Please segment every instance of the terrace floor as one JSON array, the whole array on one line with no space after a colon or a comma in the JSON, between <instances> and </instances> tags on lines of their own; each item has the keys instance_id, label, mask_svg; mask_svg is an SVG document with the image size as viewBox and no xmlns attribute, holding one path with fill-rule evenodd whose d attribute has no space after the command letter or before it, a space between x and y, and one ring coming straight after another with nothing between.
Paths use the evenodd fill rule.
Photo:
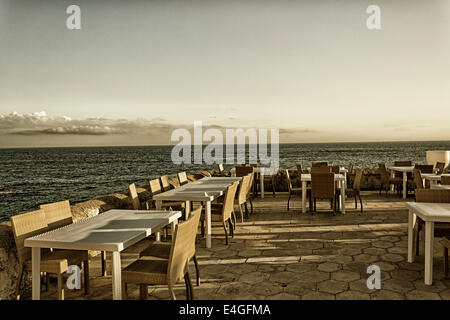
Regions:
<instances>
[{"instance_id":1,"label":"terrace floor","mask_svg":"<svg viewBox=\"0 0 450 320\"><path fill-rule=\"evenodd\" d=\"M301 213L299 197L294 198L290 212L286 210L287 194L279 194L274 199L270 193L263 199L254 199L254 213L243 223L239 223L233 238L226 247L222 226L213 226L213 247L206 250L204 240L198 237L197 250L201 276L201 286L195 286L195 270L192 263L190 275L193 280L195 299L450 299L450 281L443 278L443 250L439 240L435 241L434 281L432 286L425 286L424 281L423 234L420 247L420 255L413 264L407 263L407 212L403 200L392 194L387 198L375 192L363 192L364 213L354 209L353 199L347 199L347 214L333 216L326 202L318 206L319 212L313 215ZM100 278L100 258L96 255L91 262L91 293L85 297L82 290L66 290L66 299L112 299L110 276ZM368 265L377 264L381 269L381 290L369 290L366 285ZM169 299L167 286L149 287L149 299ZM56 284L52 284L48 292L42 292L41 299L56 299ZM139 299L139 288L135 285L128 285L129 299ZM184 283L180 283L175 290L178 299L185 299ZM123 267L133 261L133 257L122 257Z\"/></svg>"}]
</instances>

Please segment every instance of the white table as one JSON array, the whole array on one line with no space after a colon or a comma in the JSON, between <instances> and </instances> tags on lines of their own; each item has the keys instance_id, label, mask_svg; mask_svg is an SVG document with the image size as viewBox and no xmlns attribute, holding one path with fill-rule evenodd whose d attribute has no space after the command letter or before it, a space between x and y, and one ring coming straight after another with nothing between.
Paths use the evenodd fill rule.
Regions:
<instances>
[{"instance_id":1,"label":"white table","mask_svg":"<svg viewBox=\"0 0 450 320\"><path fill-rule=\"evenodd\" d=\"M77 250L84 250L107 251L112 253L112 283L113 299L118 300L122 299L121 280L121 265L120 252L132 245L158 231L170 223L174 228L181 216L181 211L130 210L126 210L112 209L97 216L83 220L79 222L26 239L24 243L26 247L32 247L32 300L40 300L40 254L41 248L47 248Z\"/></svg>"},{"instance_id":2,"label":"white table","mask_svg":"<svg viewBox=\"0 0 450 320\"><path fill-rule=\"evenodd\" d=\"M267 175L272 175L276 174L278 170L275 170L271 168L261 167L253 167L253 172L255 173L259 173L260 175L260 184L261 188L260 197L263 198L264 198L264 176ZM230 171L230 172L233 178L234 177L236 176L236 168L232 168Z\"/></svg>"},{"instance_id":3,"label":"white table","mask_svg":"<svg viewBox=\"0 0 450 320\"><path fill-rule=\"evenodd\" d=\"M450 222L450 203L427 203L407 202L406 205L409 210L408 231L408 262L413 263L415 257L413 247L414 249L414 230L416 222L416 217L421 218L425 223L425 277L424 282L428 285L432 285L433 271L433 253L434 231L434 222Z\"/></svg>"},{"instance_id":4,"label":"white table","mask_svg":"<svg viewBox=\"0 0 450 320\"><path fill-rule=\"evenodd\" d=\"M403 199L406 199L407 177L407 173L409 172L413 172L413 171L415 167L413 166L390 166L386 168L390 170L391 170L391 175L394 176L394 172L396 171L399 172L403 172Z\"/></svg>"},{"instance_id":5,"label":"white table","mask_svg":"<svg viewBox=\"0 0 450 320\"><path fill-rule=\"evenodd\" d=\"M337 181L338 186L341 190L340 199L340 204L342 209L342 213L345 214L345 198L346 180L346 176L343 174L334 174L334 179L336 183ZM311 180L311 174L301 174L302 188L302 212L306 214L306 202L307 182Z\"/></svg>"},{"instance_id":6,"label":"white table","mask_svg":"<svg viewBox=\"0 0 450 320\"><path fill-rule=\"evenodd\" d=\"M434 184L435 185L430 185L430 188L433 189L437 189L450 190L450 185L446 185Z\"/></svg>"},{"instance_id":7,"label":"white table","mask_svg":"<svg viewBox=\"0 0 450 320\"><path fill-rule=\"evenodd\" d=\"M206 220L205 232L206 240L206 247L211 249L211 202L223 195L227 188L235 182L243 179L240 177L206 177L194 182L186 184L177 188L153 196L153 198L156 202L156 208L160 210L163 201L182 201L186 203L185 208L186 212L186 216L188 216L190 208L190 201L196 201L203 202L205 206Z\"/></svg>"}]
</instances>

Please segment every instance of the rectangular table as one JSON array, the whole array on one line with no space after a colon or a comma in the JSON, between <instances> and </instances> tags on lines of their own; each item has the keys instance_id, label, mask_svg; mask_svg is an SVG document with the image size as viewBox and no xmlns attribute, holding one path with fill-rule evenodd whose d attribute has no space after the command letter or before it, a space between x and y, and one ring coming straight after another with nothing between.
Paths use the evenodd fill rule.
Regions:
<instances>
[{"instance_id":1,"label":"rectangular table","mask_svg":"<svg viewBox=\"0 0 450 320\"><path fill-rule=\"evenodd\" d=\"M264 176L267 175L272 175L276 174L278 170L274 170L270 168L262 167L253 167L253 172L255 173L259 173L260 175L260 184L261 188L260 197L263 198L264 198ZM231 174L234 178L236 175L236 169L234 168L233 167L230 171Z\"/></svg>"},{"instance_id":2,"label":"rectangular table","mask_svg":"<svg viewBox=\"0 0 450 320\"><path fill-rule=\"evenodd\" d=\"M450 203L427 203L407 202L406 205L409 210L408 229L408 262L413 263L415 258L414 251L414 230L417 216L425 222L425 277L424 282L428 285L432 285L433 267L433 253L434 231L434 222L450 222Z\"/></svg>"},{"instance_id":3,"label":"rectangular table","mask_svg":"<svg viewBox=\"0 0 450 320\"><path fill-rule=\"evenodd\" d=\"M243 179L240 177L206 177L199 180L184 185L179 187L153 196L153 198L156 202L156 208L160 210L163 201L182 201L186 203L185 209L188 216L190 207L190 201L198 201L204 203L206 216L206 226L205 230L206 242L206 247L211 249L211 202L223 195L227 188L235 182Z\"/></svg>"},{"instance_id":4,"label":"rectangular table","mask_svg":"<svg viewBox=\"0 0 450 320\"><path fill-rule=\"evenodd\" d=\"M441 182L441 177L444 176L450 176L450 174L437 174L425 173L421 173L423 180L427 180L430 181L430 189L433 185L437 185L440 180Z\"/></svg>"},{"instance_id":5,"label":"rectangular table","mask_svg":"<svg viewBox=\"0 0 450 320\"><path fill-rule=\"evenodd\" d=\"M433 189L439 189L450 190L450 185L446 185L434 184L435 185L430 185L430 188Z\"/></svg>"},{"instance_id":6,"label":"rectangular table","mask_svg":"<svg viewBox=\"0 0 450 320\"><path fill-rule=\"evenodd\" d=\"M107 251L112 253L112 283L113 299L118 300L122 299L121 280L121 265L120 252L130 246L160 230L170 223L174 228L181 216L181 211L132 210L126 210L112 209L96 216L85 220L26 239L24 245L27 247L32 247L32 300L40 300L40 252L41 248L47 248L77 250L84 250Z\"/></svg>"},{"instance_id":7,"label":"rectangular table","mask_svg":"<svg viewBox=\"0 0 450 320\"><path fill-rule=\"evenodd\" d=\"M404 173L403 174L403 199L406 199L407 177L407 173L410 172L412 173L415 167L413 166L390 166L386 168L392 171L391 172L392 176L394 176L394 173L395 171Z\"/></svg>"},{"instance_id":8,"label":"rectangular table","mask_svg":"<svg viewBox=\"0 0 450 320\"><path fill-rule=\"evenodd\" d=\"M338 182L338 188L341 188L340 202L342 210L342 213L345 214L345 198L346 180L346 176L343 174L334 174L334 179L337 184ZM311 174L301 174L302 188L302 212L306 214L306 198L307 182L312 180L311 179Z\"/></svg>"}]
</instances>

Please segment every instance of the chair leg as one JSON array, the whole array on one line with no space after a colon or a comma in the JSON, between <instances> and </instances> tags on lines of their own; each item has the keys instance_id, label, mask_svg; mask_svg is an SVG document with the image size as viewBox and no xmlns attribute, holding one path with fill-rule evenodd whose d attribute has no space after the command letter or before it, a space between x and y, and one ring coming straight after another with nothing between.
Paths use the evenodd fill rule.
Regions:
<instances>
[{"instance_id":1,"label":"chair leg","mask_svg":"<svg viewBox=\"0 0 450 320\"><path fill-rule=\"evenodd\" d=\"M236 215L234 209L231 214L230 222L232 223L231 226L233 230L233 232L236 228L236 219L237 221Z\"/></svg>"},{"instance_id":2,"label":"chair leg","mask_svg":"<svg viewBox=\"0 0 450 320\"><path fill-rule=\"evenodd\" d=\"M290 208L289 204L290 202L291 196L291 192L289 192L289 195L287 205L287 209L289 212Z\"/></svg>"},{"instance_id":3,"label":"chair leg","mask_svg":"<svg viewBox=\"0 0 450 320\"><path fill-rule=\"evenodd\" d=\"M148 286L145 284L140 284L140 299L143 300L147 300L148 298Z\"/></svg>"},{"instance_id":4,"label":"chair leg","mask_svg":"<svg viewBox=\"0 0 450 320\"><path fill-rule=\"evenodd\" d=\"M106 269L106 253L105 251L101 251L101 261L102 275L104 278L107 274Z\"/></svg>"},{"instance_id":5,"label":"chair leg","mask_svg":"<svg viewBox=\"0 0 450 320\"><path fill-rule=\"evenodd\" d=\"M249 212L248 207L246 201L244 204L245 214L248 219L248 215L249 217L248 213Z\"/></svg>"},{"instance_id":6,"label":"chair leg","mask_svg":"<svg viewBox=\"0 0 450 320\"><path fill-rule=\"evenodd\" d=\"M188 288L189 286L190 296L190 300L194 300L194 293L192 283L190 278L189 271L188 273L187 271L185 276L187 280Z\"/></svg>"},{"instance_id":7,"label":"chair leg","mask_svg":"<svg viewBox=\"0 0 450 320\"><path fill-rule=\"evenodd\" d=\"M126 282L122 282L122 298L123 300L127 300L128 299L127 284Z\"/></svg>"},{"instance_id":8,"label":"chair leg","mask_svg":"<svg viewBox=\"0 0 450 320\"><path fill-rule=\"evenodd\" d=\"M419 252L420 236L420 230L418 227L416 234L416 256L419 256Z\"/></svg>"},{"instance_id":9,"label":"chair leg","mask_svg":"<svg viewBox=\"0 0 450 320\"><path fill-rule=\"evenodd\" d=\"M316 198L314 198L313 211L312 215L315 211L316 213Z\"/></svg>"},{"instance_id":10,"label":"chair leg","mask_svg":"<svg viewBox=\"0 0 450 320\"><path fill-rule=\"evenodd\" d=\"M357 209L357 197L355 193L355 209Z\"/></svg>"},{"instance_id":11,"label":"chair leg","mask_svg":"<svg viewBox=\"0 0 450 320\"><path fill-rule=\"evenodd\" d=\"M63 274L59 273L57 277L57 284L58 296L58 300L64 300L64 296L63 279Z\"/></svg>"},{"instance_id":12,"label":"chair leg","mask_svg":"<svg viewBox=\"0 0 450 320\"><path fill-rule=\"evenodd\" d=\"M204 220L201 220L201 234L204 239L205 236L205 227Z\"/></svg>"},{"instance_id":13,"label":"chair leg","mask_svg":"<svg viewBox=\"0 0 450 320\"><path fill-rule=\"evenodd\" d=\"M184 279L186 291L186 300L191 300L191 291L189 285L188 277L188 273L187 272L184 276Z\"/></svg>"},{"instance_id":14,"label":"chair leg","mask_svg":"<svg viewBox=\"0 0 450 320\"><path fill-rule=\"evenodd\" d=\"M248 199L250 203L251 209L250 211L252 215L253 213L253 205L251 197L248 198Z\"/></svg>"},{"instance_id":15,"label":"chair leg","mask_svg":"<svg viewBox=\"0 0 450 320\"><path fill-rule=\"evenodd\" d=\"M84 287L85 295L88 295L89 293L89 285L90 287L89 278L89 261L87 260L83 262L84 281Z\"/></svg>"},{"instance_id":16,"label":"chair leg","mask_svg":"<svg viewBox=\"0 0 450 320\"><path fill-rule=\"evenodd\" d=\"M272 189L273 197L275 197L275 180L273 176L272 177Z\"/></svg>"},{"instance_id":17,"label":"chair leg","mask_svg":"<svg viewBox=\"0 0 450 320\"><path fill-rule=\"evenodd\" d=\"M170 296L172 300L176 300L176 297L174 293L173 288L171 284L168 284L168 288Z\"/></svg>"},{"instance_id":18,"label":"chair leg","mask_svg":"<svg viewBox=\"0 0 450 320\"><path fill-rule=\"evenodd\" d=\"M362 199L359 193L358 196L360 201L361 213L363 213L363 206Z\"/></svg>"},{"instance_id":19,"label":"chair leg","mask_svg":"<svg viewBox=\"0 0 450 320\"><path fill-rule=\"evenodd\" d=\"M233 225L230 217L228 220L229 230L230 228L230 234L233 239L234 236L234 230Z\"/></svg>"},{"instance_id":20,"label":"chair leg","mask_svg":"<svg viewBox=\"0 0 450 320\"><path fill-rule=\"evenodd\" d=\"M449 265L448 248L444 247L444 275L445 279L448 279L449 277Z\"/></svg>"},{"instance_id":21,"label":"chair leg","mask_svg":"<svg viewBox=\"0 0 450 320\"><path fill-rule=\"evenodd\" d=\"M244 214L242 208L243 204L239 204L239 208L241 219L241 223L245 222L244 221Z\"/></svg>"},{"instance_id":22,"label":"chair leg","mask_svg":"<svg viewBox=\"0 0 450 320\"><path fill-rule=\"evenodd\" d=\"M200 286L200 274L197 258L195 254L194 254L193 258L194 264L196 271L196 278L197 286Z\"/></svg>"},{"instance_id":23,"label":"chair leg","mask_svg":"<svg viewBox=\"0 0 450 320\"><path fill-rule=\"evenodd\" d=\"M228 244L228 235L227 231L226 224L227 223L223 222L223 226L225 234L225 242L227 246Z\"/></svg>"},{"instance_id":24,"label":"chair leg","mask_svg":"<svg viewBox=\"0 0 450 320\"><path fill-rule=\"evenodd\" d=\"M16 285L16 300L20 300L20 289L23 277L24 271L24 266L22 265L20 265L18 276L17 282Z\"/></svg>"}]
</instances>

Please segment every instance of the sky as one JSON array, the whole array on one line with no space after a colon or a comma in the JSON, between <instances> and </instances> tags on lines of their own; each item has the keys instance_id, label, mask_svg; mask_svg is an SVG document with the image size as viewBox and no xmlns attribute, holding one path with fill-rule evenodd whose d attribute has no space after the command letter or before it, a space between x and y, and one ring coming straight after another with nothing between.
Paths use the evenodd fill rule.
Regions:
<instances>
[{"instance_id":1,"label":"sky","mask_svg":"<svg viewBox=\"0 0 450 320\"><path fill-rule=\"evenodd\" d=\"M177 128L193 128L193 121L202 121L205 128L279 128L281 142L306 142L450 140L450 0L389 0L259 1L253 0L205 1L78 1L0 0L0 147L35 146L130 145L170 144L171 132ZM66 7L75 3L81 7L81 30L68 30ZM370 30L366 27L367 7L374 4L381 8L381 30Z\"/></svg>"}]
</instances>

